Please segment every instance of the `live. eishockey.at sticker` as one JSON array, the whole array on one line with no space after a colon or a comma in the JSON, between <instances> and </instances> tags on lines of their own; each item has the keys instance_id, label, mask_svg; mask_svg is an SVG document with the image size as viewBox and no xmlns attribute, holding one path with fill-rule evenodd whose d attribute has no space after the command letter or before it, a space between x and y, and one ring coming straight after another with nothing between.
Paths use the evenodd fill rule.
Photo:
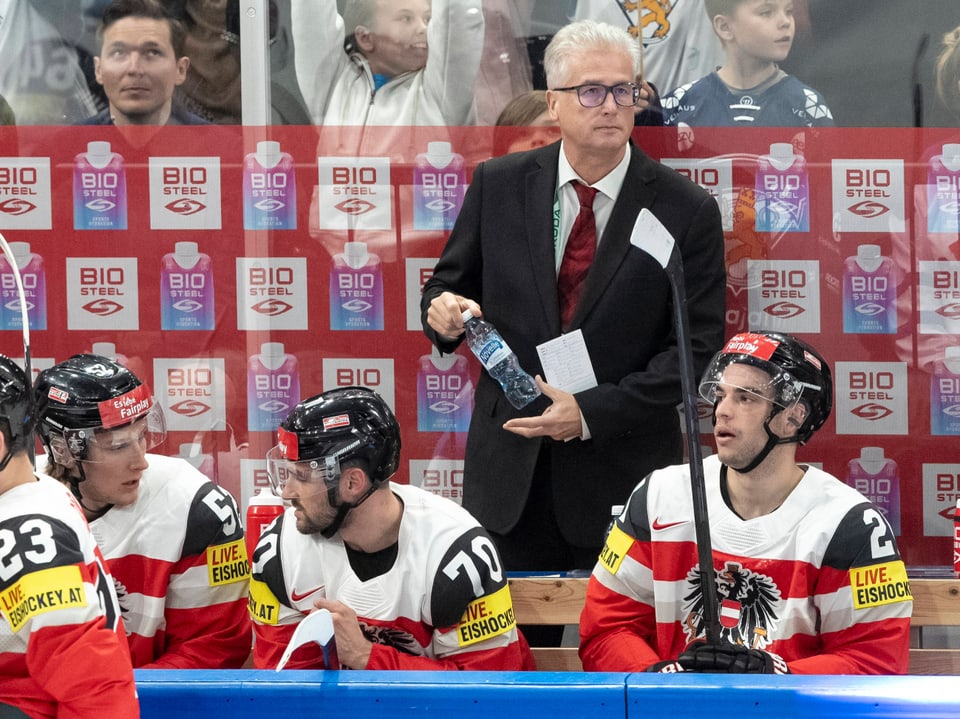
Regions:
<instances>
[{"instance_id":1,"label":"live. eishockey.at sticker","mask_svg":"<svg viewBox=\"0 0 960 719\"><path fill-rule=\"evenodd\" d=\"M902 561L898 560L893 562L853 568L849 572L854 609L861 609L910 600L912 597L905 567Z\"/></svg>"},{"instance_id":2,"label":"live. eishockey.at sticker","mask_svg":"<svg viewBox=\"0 0 960 719\"><path fill-rule=\"evenodd\" d=\"M516 622L509 586L505 585L499 590L492 594L472 601L467 607L457 628L458 645L462 647L468 646L507 632L516 627Z\"/></svg>"}]
</instances>

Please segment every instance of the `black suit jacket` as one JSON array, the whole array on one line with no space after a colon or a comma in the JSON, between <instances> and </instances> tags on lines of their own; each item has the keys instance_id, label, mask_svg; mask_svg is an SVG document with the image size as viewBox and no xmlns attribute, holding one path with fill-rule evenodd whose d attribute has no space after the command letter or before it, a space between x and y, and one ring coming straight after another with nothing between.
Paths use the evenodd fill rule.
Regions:
<instances>
[{"instance_id":1,"label":"black suit jacket","mask_svg":"<svg viewBox=\"0 0 960 719\"><path fill-rule=\"evenodd\" d=\"M725 313L725 271L722 226L718 204L704 190L630 145L630 165L587 277L570 329L582 329L599 386L575 395L593 438L553 443L552 464L555 509L559 526L570 544L581 547L600 547L613 504L623 504L638 481L653 469L682 460L682 444L677 406L683 401L670 284L662 267L643 251L630 245L630 235L640 209L648 207L673 235L683 258L692 344L698 378L723 341ZM445 343L426 325L425 316L431 300L446 289L478 301L485 317L497 327L529 373L543 373L535 346L561 334L552 223L560 144L490 160L477 166L457 221L433 274L424 287L421 308L426 335L443 351L452 351L457 343ZM484 371L476 387L475 406L466 445L463 504L488 530L505 534L517 523L528 496L541 442L517 436L500 428L511 416L540 414L550 402L543 396L519 412L510 405L496 382Z\"/></svg>"}]
</instances>

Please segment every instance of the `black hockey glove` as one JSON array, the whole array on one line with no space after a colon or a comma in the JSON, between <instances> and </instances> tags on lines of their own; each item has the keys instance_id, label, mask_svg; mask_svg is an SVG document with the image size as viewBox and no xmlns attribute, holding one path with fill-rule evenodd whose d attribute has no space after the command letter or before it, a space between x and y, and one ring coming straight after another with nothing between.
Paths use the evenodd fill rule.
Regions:
<instances>
[{"instance_id":1,"label":"black hockey glove","mask_svg":"<svg viewBox=\"0 0 960 719\"><path fill-rule=\"evenodd\" d=\"M779 655L756 649L750 649L744 646L725 643L720 645L710 645L703 642L696 642L681 654L677 661L685 671L707 673L787 674L791 673L786 663Z\"/></svg>"},{"instance_id":2,"label":"black hockey glove","mask_svg":"<svg viewBox=\"0 0 960 719\"><path fill-rule=\"evenodd\" d=\"M657 662L647 667L644 671L647 673L680 673L686 671L676 660L669 660Z\"/></svg>"}]
</instances>

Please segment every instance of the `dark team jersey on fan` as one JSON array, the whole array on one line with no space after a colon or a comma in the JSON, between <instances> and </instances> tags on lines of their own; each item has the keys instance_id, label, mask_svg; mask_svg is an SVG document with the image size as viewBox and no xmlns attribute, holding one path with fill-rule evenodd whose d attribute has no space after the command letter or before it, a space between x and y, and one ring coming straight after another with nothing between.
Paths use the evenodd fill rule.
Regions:
<instances>
[{"instance_id":1,"label":"dark team jersey on fan","mask_svg":"<svg viewBox=\"0 0 960 719\"><path fill-rule=\"evenodd\" d=\"M318 534L302 534L297 530L292 507L263 531L254 554L249 606L255 629L254 661L257 668L275 668L297 626L313 608L313 601L319 598L341 601L355 611L364 634L374 645L366 669L425 669L508 670L533 669L532 657L517 628L506 575L493 541L468 512L450 501L415 487L391 483L390 489L402 499L404 508L395 560L374 576L359 575L339 535L327 539ZM294 668L323 668L321 655L304 650L295 651L286 667Z\"/></svg>"},{"instance_id":2,"label":"dark team jersey on fan","mask_svg":"<svg viewBox=\"0 0 960 719\"><path fill-rule=\"evenodd\" d=\"M780 654L793 674L904 674L908 668L911 597L907 575L890 526L880 510L857 491L817 468L807 466L803 479L775 511L746 521L730 508L722 495L724 469L715 455L703 461L722 641ZM590 581L580 627L582 664L589 671L642 671L658 661L676 659L692 641L704 638L703 606L689 469L685 464L653 472L635 488L625 511L610 531Z\"/></svg>"},{"instance_id":3,"label":"dark team jersey on fan","mask_svg":"<svg viewBox=\"0 0 960 719\"><path fill-rule=\"evenodd\" d=\"M662 99L665 125L672 126L683 124L690 126L744 126L821 127L834 125L833 117L820 94L791 75L785 75L773 85L759 91L731 91L715 72L693 83L679 87Z\"/></svg>"}]
</instances>

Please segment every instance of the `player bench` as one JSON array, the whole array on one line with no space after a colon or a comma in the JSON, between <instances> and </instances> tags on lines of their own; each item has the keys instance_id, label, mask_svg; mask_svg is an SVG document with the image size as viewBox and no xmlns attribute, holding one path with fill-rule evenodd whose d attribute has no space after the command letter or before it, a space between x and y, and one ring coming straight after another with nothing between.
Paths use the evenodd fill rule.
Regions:
<instances>
[{"instance_id":1,"label":"player bench","mask_svg":"<svg viewBox=\"0 0 960 719\"><path fill-rule=\"evenodd\" d=\"M910 675L960 675L960 648L946 649L923 649L923 633L925 628L948 627L960 628L960 579L944 579L912 578L910 583L914 601L911 623ZM585 599L588 578L575 577L516 577L509 580L514 610L519 625L577 625ZM544 671L582 671L576 647L559 647L532 647L538 669Z\"/></svg>"}]
</instances>

